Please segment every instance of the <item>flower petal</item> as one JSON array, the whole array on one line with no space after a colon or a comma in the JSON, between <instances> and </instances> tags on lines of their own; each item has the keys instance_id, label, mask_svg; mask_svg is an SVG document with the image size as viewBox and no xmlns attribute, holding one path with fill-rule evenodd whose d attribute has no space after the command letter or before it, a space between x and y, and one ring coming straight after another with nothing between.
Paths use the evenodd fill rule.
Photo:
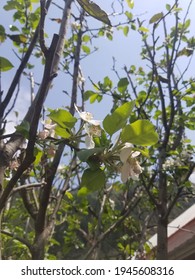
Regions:
<instances>
[{"instance_id":1,"label":"flower petal","mask_svg":"<svg viewBox=\"0 0 195 280\"><path fill-rule=\"evenodd\" d=\"M85 142L87 149L91 149L95 147L95 142L94 144L93 137L88 135L85 137Z\"/></svg>"},{"instance_id":2,"label":"flower petal","mask_svg":"<svg viewBox=\"0 0 195 280\"><path fill-rule=\"evenodd\" d=\"M130 156L132 152L132 148L130 147L123 147L121 150L120 155L120 159L123 163L127 162L127 161Z\"/></svg>"},{"instance_id":3,"label":"flower petal","mask_svg":"<svg viewBox=\"0 0 195 280\"><path fill-rule=\"evenodd\" d=\"M124 164L123 165L121 168L121 179L123 183L126 183L128 179L129 175L130 166L128 162Z\"/></svg>"},{"instance_id":4,"label":"flower petal","mask_svg":"<svg viewBox=\"0 0 195 280\"><path fill-rule=\"evenodd\" d=\"M90 119L92 120L88 120L89 123L95 126L100 126L101 122L100 120L96 120Z\"/></svg>"},{"instance_id":5,"label":"flower petal","mask_svg":"<svg viewBox=\"0 0 195 280\"><path fill-rule=\"evenodd\" d=\"M134 151L136 152L132 152L131 157L134 158L140 155L140 152L138 151Z\"/></svg>"}]
</instances>

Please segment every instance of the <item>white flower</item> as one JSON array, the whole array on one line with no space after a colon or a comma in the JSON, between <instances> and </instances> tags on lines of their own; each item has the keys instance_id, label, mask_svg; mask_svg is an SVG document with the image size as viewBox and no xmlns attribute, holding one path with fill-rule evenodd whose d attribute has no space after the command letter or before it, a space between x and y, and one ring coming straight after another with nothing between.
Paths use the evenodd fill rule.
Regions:
<instances>
[{"instance_id":1,"label":"white flower","mask_svg":"<svg viewBox=\"0 0 195 280\"><path fill-rule=\"evenodd\" d=\"M125 143L125 144L121 150L120 155L120 159L122 163L122 166L120 170L121 174L121 179L123 183L127 182L128 178L132 178L134 180L138 180L139 178L139 176L142 172L142 168L136 158L141 153L138 151L133 151L133 145L129 143Z\"/></svg>"},{"instance_id":2,"label":"white flower","mask_svg":"<svg viewBox=\"0 0 195 280\"><path fill-rule=\"evenodd\" d=\"M75 31L80 29L81 27L81 25L77 22L72 22L71 25L72 29L75 30Z\"/></svg>"},{"instance_id":3,"label":"white flower","mask_svg":"<svg viewBox=\"0 0 195 280\"><path fill-rule=\"evenodd\" d=\"M74 105L76 110L78 113L81 119L82 119L86 122L87 122L96 126L99 126L101 122L100 120L95 120L94 121L93 116L90 112L87 112L83 111L85 112L80 112L77 106L75 105Z\"/></svg>"},{"instance_id":4,"label":"white flower","mask_svg":"<svg viewBox=\"0 0 195 280\"><path fill-rule=\"evenodd\" d=\"M101 135L101 129L100 125L101 121L93 119L93 115L89 112L81 112L79 111L77 106L75 104L75 108L79 115L81 119L85 121L84 128L87 134L86 138L85 139L85 143L87 148L90 149L95 147L95 143L94 142L93 137L100 137Z\"/></svg>"},{"instance_id":5,"label":"white flower","mask_svg":"<svg viewBox=\"0 0 195 280\"><path fill-rule=\"evenodd\" d=\"M55 130L56 124L53 124L51 119L46 119L48 120L42 121L43 126L44 124L44 129L38 133L38 137L43 140L50 136L51 137L53 138L55 135Z\"/></svg>"},{"instance_id":6,"label":"white flower","mask_svg":"<svg viewBox=\"0 0 195 280\"><path fill-rule=\"evenodd\" d=\"M163 165L162 164L163 170L172 169L172 168L181 166L182 164L179 158L180 157L175 157L177 158L170 158L166 159Z\"/></svg>"}]
</instances>

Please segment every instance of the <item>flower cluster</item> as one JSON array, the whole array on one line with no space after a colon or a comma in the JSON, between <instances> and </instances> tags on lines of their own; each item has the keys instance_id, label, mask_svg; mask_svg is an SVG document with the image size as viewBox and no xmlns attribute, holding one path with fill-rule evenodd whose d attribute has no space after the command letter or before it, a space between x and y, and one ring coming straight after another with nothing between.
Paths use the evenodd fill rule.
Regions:
<instances>
[{"instance_id":1,"label":"flower cluster","mask_svg":"<svg viewBox=\"0 0 195 280\"><path fill-rule=\"evenodd\" d=\"M79 115L81 119L85 122L84 124L84 128L86 132L87 136L85 138L85 143L87 148L90 149L95 147L95 143L93 139L93 137L100 137L101 135L101 129L100 125L101 121L99 120L95 120L93 119L93 115L89 112L80 112L77 106L75 104L75 108Z\"/></svg>"},{"instance_id":2,"label":"flower cluster","mask_svg":"<svg viewBox=\"0 0 195 280\"><path fill-rule=\"evenodd\" d=\"M137 158L140 154L140 152L134 150L133 145L129 143L125 143L119 150L120 153L119 156L120 161L118 170L121 174L121 179L123 183L126 183L129 178L131 178L134 180L138 180L139 176L142 172L142 168L139 163L137 159ZM93 119L93 115L89 112L80 112L78 108L75 104L75 108L78 113L80 117L84 122L84 128L87 135L85 139L86 148L91 149L95 147L94 137L100 137L101 135L101 129L100 125L101 121Z\"/></svg>"},{"instance_id":3,"label":"flower cluster","mask_svg":"<svg viewBox=\"0 0 195 280\"><path fill-rule=\"evenodd\" d=\"M177 157L175 158L170 158L166 159L166 160L162 166L163 168L163 170L172 169L174 167L178 167L182 165L182 164L179 158Z\"/></svg>"},{"instance_id":4,"label":"flower cluster","mask_svg":"<svg viewBox=\"0 0 195 280\"><path fill-rule=\"evenodd\" d=\"M49 118L41 123L44 125L44 129L38 133L38 137L42 140L43 140L49 137L54 137L55 135L55 130L56 124L53 124L51 118L50 120Z\"/></svg>"}]
</instances>

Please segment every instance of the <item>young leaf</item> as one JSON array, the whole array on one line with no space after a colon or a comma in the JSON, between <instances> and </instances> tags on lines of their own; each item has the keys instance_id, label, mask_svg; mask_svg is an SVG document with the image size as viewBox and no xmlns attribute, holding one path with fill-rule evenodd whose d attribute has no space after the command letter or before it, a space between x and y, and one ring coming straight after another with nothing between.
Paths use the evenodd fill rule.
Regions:
<instances>
[{"instance_id":1,"label":"young leaf","mask_svg":"<svg viewBox=\"0 0 195 280\"><path fill-rule=\"evenodd\" d=\"M111 23L106 12L101 9L97 4L89 0L77 0L77 1L84 10L90 15L100 21L111 26Z\"/></svg>"},{"instance_id":2,"label":"young leaf","mask_svg":"<svg viewBox=\"0 0 195 280\"><path fill-rule=\"evenodd\" d=\"M69 129L73 128L75 124L77 121L77 119L71 115L71 113L65 110L61 109L56 109L58 110L52 110L49 115L50 118L61 127L64 128L69 128Z\"/></svg>"},{"instance_id":3,"label":"young leaf","mask_svg":"<svg viewBox=\"0 0 195 280\"><path fill-rule=\"evenodd\" d=\"M135 145L147 146L154 145L158 140L158 134L157 134L153 125L150 121L146 120L138 120L133 123L124 127L124 128L121 133L121 139L123 143L127 142L131 143Z\"/></svg>"},{"instance_id":4,"label":"young leaf","mask_svg":"<svg viewBox=\"0 0 195 280\"><path fill-rule=\"evenodd\" d=\"M134 0L126 0L127 3L130 9L133 9L134 5Z\"/></svg>"},{"instance_id":5,"label":"young leaf","mask_svg":"<svg viewBox=\"0 0 195 280\"><path fill-rule=\"evenodd\" d=\"M123 32L126 37L128 36L129 30L129 26L125 26L123 29Z\"/></svg>"},{"instance_id":6,"label":"young leaf","mask_svg":"<svg viewBox=\"0 0 195 280\"><path fill-rule=\"evenodd\" d=\"M83 52L87 53L85 54L90 54L90 50L91 51L89 47L85 45L82 45L82 48Z\"/></svg>"},{"instance_id":7,"label":"young leaf","mask_svg":"<svg viewBox=\"0 0 195 280\"><path fill-rule=\"evenodd\" d=\"M125 126L128 118L130 117L132 110L134 106L134 102L126 102L121 106L116 109L111 115L107 115L103 121L103 126L105 130L108 134L112 136L114 133Z\"/></svg>"},{"instance_id":8,"label":"young leaf","mask_svg":"<svg viewBox=\"0 0 195 280\"><path fill-rule=\"evenodd\" d=\"M158 14L153 15L149 21L150 24L155 23L161 19L164 15L162 11L161 13L156 13Z\"/></svg>"},{"instance_id":9,"label":"young leaf","mask_svg":"<svg viewBox=\"0 0 195 280\"><path fill-rule=\"evenodd\" d=\"M6 71L7 71L13 68L14 67L11 62L7 59L3 57L0 57L0 71L3 71L1 72Z\"/></svg>"},{"instance_id":10,"label":"young leaf","mask_svg":"<svg viewBox=\"0 0 195 280\"><path fill-rule=\"evenodd\" d=\"M138 30L145 33L149 32L149 29L143 26L142 26L138 28Z\"/></svg>"},{"instance_id":11,"label":"young leaf","mask_svg":"<svg viewBox=\"0 0 195 280\"><path fill-rule=\"evenodd\" d=\"M71 135L70 134L67 130L66 128L62 128L61 126L57 125L55 128L55 133L59 136L66 139L70 138Z\"/></svg>"},{"instance_id":12,"label":"young leaf","mask_svg":"<svg viewBox=\"0 0 195 280\"><path fill-rule=\"evenodd\" d=\"M129 82L127 78L125 77L126 78L121 78L119 81L117 87L118 85L118 90L120 93L124 93L124 92L127 88L129 84Z\"/></svg>"}]
</instances>

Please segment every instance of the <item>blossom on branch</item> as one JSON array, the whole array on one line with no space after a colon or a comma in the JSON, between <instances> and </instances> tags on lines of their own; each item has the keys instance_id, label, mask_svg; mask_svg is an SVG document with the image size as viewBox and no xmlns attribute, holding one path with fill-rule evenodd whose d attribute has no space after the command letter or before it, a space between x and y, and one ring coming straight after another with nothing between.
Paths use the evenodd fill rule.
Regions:
<instances>
[{"instance_id":1,"label":"blossom on branch","mask_svg":"<svg viewBox=\"0 0 195 280\"><path fill-rule=\"evenodd\" d=\"M136 158L136 157L140 155L140 152L138 151L133 151L133 145L129 143L125 143L125 144L122 148L120 154L120 159L122 163L122 167L120 169L121 175L121 179L123 183L126 183L129 178L131 178L134 180L138 180L139 178L139 176L142 172L142 168Z\"/></svg>"},{"instance_id":2,"label":"blossom on branch","mask_svg":"<svg viewBox=\"0 0 195 280\"><path fill-rule=\"evenodd\" d=\"M75 108L79 115L81 119L85 122L84 126L85 132L86 130L87 135L85 138L85 143L87 148L90 149L94 148L95 147L95 143L93 139L93 137L100 137L101 135L101 129L100 125L101 121L99 120L95 120L93 119L93 115L89 112L84 112L86 111L80 112L77 106L75 104Z\"/></svg>"},{"instance_id":3,"label":"blossom on branch","mask_svg":"<svg viewBox=\"0 0 195 280\"><path fill-rule=\"evenodd\" d=\"M55 134L55 128L57 125L58 124L53 124L51 119L48 119L42 122L43 126L44 124L44 129L38 133L38 137L42 140L47 139L45 138L50 137L54 138Z\"/></svg>"}]
</instances>

